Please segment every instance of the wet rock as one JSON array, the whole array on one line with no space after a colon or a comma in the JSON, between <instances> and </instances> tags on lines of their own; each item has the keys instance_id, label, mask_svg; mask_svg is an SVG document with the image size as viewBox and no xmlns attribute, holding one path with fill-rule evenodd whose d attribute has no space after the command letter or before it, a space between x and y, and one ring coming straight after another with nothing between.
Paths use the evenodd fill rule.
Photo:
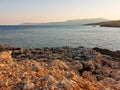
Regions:
<instances>
[{"instance_id":1,"label":"wet rock","mask_svg":"<svg viewBox=\"0 0 120 90\"><path fill-rule=\"evenodd\" d=\"M111 51L107 49L103 49L99 48L95 47L97 48L93 48L93 50L97 50L96 51L101 53L105 55L108 55L114 58L115 57L116 58L120 58L120 51Z\"/></svg>"},{"instance_id":2,"label":"wet rock","mask_svg":"<svg viewBox=\"0 0 120 90\"><path fill-rule=\"evenodd\" d=\"M77 57L79 56L75 57L74 56L74 60L81 60L81 57Z\"/></svg>"},{"instance_id":3,"label":"wet rock","mask_svg":"<svg viewBox=\"0 0 120 90\"><path fill-rule=\"evenodd\" d=\"M0 45L0 52L8 50L10 50L11 47L10 47L6 45Z\"/></svg>"}]
</instances>

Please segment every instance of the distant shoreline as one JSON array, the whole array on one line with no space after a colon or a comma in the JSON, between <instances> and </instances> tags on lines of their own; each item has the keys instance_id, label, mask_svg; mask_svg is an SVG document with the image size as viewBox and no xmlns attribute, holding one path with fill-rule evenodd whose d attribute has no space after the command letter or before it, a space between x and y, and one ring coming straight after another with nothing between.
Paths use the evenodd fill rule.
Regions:
<instances>
[{"instance_id":1,"label":"distant shoreline","mask_svg":"<svg viewBox=\"0 0 120 90\"><path fill-rule=\"evenodd\" d=\"M107 27L120 28L120 20L114 21L115 20L111 21L108 21L104 22L96 23L84 24L86 25L90 25L95 26L99 25L101 27Z\"/></svg>"}]
</instances>

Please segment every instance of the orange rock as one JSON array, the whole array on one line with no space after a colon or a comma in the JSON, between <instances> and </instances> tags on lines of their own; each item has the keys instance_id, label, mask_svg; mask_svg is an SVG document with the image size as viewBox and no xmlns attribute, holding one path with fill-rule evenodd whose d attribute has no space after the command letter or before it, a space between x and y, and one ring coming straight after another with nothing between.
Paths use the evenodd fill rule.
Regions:
<instances>
[{"instance_id":1,"label":"orange rock","mask_svg":"<svg viewBox=\"0 0 120 90\"><path fill-rule=\"evenodd\" d=\"M7 63L10 64L8 63L13 63L13 61L11 55L12 51L3 51L5 52L0 52L0 63L4 63L2 64Z\"/></svg>"},{"instance_id":2,"label":"orange rock","mask_svg":"<svg viewBox=\"0 0 120 90\"><path fill-rule=\"evenodd\" d=\"M28 54L26 50L17 49L19 50L17 51L21 50L22 55L26 57L27 54L28 57L30 52L34 55L35 53L36 57L37 57L43 54L43 56L48 59L47 60L39 59L35 60L25 59L18 60L18 59L14 57L14 62L12 59L11 55L12 51L8 51L0 52L0 90L17 90L21 89L26 90L120 90L120 76L119 78L120 72L120 62L118 61L111 60L111 61L105 58L100 54L96 52L91 50L89 51L85 50L85 55L87 55L87 57L92 54L93 57L91 57L93 59L87 59L86 61L82 60L73 60L72 57L72 51L75 48L71 48L67 47L69 48L61 48L55 49L54 56L52 52L49 48L43 49L44 50L41 54L38 49L34 50L34 54L30 50ZM55 58L59 56L60 54L64 58L59 59L53 59ZM80 54L80 50L76 50L79 48L76 48L75 51L79 54ZM100 76L104 76L104 78L98 80L98 76L99 78ZM79 70L83 71L80 75ZM82 49L82 52L84 52L84 49ZM51 57L54 57L52 60ZM24 54L24 50L25 52L26 54ZM59 52L56 51L59 50ZM69 58L70 60L67 59Z\"/></svg>"}]
</instances>

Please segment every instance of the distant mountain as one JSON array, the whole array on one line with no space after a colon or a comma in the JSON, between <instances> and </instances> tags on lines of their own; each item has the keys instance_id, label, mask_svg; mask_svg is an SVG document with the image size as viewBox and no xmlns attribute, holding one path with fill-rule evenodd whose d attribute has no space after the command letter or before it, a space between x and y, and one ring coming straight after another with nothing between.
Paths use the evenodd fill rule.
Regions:
<instances>
[{"instance_id":1,"label":"distant mountain","mask_svg":"<svg viewBox=\"0 0 120 90\"><path fill-rule=\"evenodd\" d=\"M20 25L80 25L92 23L97 23L102 22L109 21L109 20L101 18L96 18L94 19L79 19L73 20L69 20L62 22L55 22L41 23L24 23Z\"/></svg>"},{"instance_id":2,"label":"distant mountain","mask_svg":"<svg viewBox=\"0 0 120 90\"><path fill-rule=\"evenodd\" d=\"M102 27L120 27L120 20L112 20L114 21L109 21L97 23L85 24L88 25L100 25Z\"/></svg>"}]
</instances>

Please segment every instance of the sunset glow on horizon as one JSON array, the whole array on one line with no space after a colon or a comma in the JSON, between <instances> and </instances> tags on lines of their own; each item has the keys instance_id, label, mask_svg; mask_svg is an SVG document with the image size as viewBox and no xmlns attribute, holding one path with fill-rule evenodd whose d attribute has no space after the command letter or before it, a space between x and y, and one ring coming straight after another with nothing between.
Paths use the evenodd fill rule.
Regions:
<instances>
[{"instance_id":1,"label":"sunset glow on horizon","mask_svg":"<svg viewBox=\"0 0 120 90\"><path fill-rule=\"evenodd\" d=\"M37 23L52 22L69 20L74 19L78 19L95 18L102 18L115 20L119 20L120 18L120 0L1 0L0 3L0 25L6 25L11 24L9 25L24 23Z\"/></svg>"}]
</instances>

